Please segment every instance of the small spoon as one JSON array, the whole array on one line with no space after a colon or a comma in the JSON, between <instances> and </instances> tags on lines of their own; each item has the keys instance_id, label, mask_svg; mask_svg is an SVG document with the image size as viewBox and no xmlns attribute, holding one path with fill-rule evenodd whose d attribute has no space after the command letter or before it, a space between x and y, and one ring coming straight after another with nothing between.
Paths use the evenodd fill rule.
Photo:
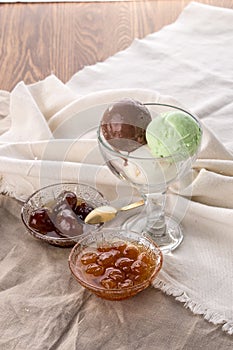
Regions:
<instances>
[{"instance_id":1,"label":"small spoon","mask_svg":"<svg viewBox=\"0 0 233 350\"><path fill-rule=\"evenodd\" d=\"M87 215L85 219L85 223L90 224L97 224L106 222L111 220L114 219L119 211L125 211L136 208L140 206L144 205L144 200L139 200L141 201L138 201L117 209L111 206L104 206L98 207L93 210Z\"/></svg>"}]
</instances>

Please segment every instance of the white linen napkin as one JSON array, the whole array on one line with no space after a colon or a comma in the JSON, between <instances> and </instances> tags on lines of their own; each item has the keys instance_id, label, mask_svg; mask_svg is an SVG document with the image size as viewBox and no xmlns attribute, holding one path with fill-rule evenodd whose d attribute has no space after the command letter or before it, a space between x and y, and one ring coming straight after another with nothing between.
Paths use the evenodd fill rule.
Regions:
<instances>
[{"instance_id":1,"label":"white linen napkin","mask_svg":"<svg viewBox=\"0 0 233 350\"><path fill-rule=\"evenodd\" d=\"M146 102L168 102L177 104L176 100L197 115L202 121L204 132L202 148L193 170L193 183L183 184L181 188L171 188L168 197L168 210L174 212L181 219L185 234L184 242L174 253L165 256L163 269L154 285L182 302L195 313L202 314L208 320L216 324L221 324L226 332L233 334L233 203L233 121L232 117L233 103L233 49L231 44L233 40L233 11L199 4L191 3L183 12L176 22L141 40L135 40L131 47L119 53L102 63L86 68L74 75L65 86L53 74L43 81L27 87L22 81L17 85L10 95L10 115L7 104L9 96L7 92L2 92L0 99L0 129L2 133L0 137L0 147L1 191L23 200L37 188L52 182L67 181L78 181L94 185L99 189L113 202L133 195L130 188L112 175L105 165L98 151L94 130L98 124L101 114L98 105L127 96ZM99 113L94 113L93 120L85 117L85 111L92 106ZM188 197L192 190L192 200Z\"/></svg>"}]
</instances>

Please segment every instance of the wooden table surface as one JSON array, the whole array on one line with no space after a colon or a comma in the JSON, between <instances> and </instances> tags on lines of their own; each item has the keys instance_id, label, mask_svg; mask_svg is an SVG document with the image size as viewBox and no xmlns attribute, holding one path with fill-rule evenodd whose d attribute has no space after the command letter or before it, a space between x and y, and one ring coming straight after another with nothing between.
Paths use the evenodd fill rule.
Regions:
<instances>
[{"instance_id":1,"label":"wooden table surface","mask_svg":"<svg viewBox=\"0 0 233 350\"><path fill-rule=\"evenodd\" d=\"M173 22L178 16L184 7L188 4L190 0L156 0L152 1L147 0L143 1L118 2L64 3L14 3L10 4L0 3L0 65L1 69L0 80L0 89L11 91L18 82L23 80L27 83L32 83L42 79L53 73L65 83L75 73L80 70L86 65L91 65L104 60L115 53L128 47L132 42L134 38L141 38L158 30L163 26ZM199 2L212 5L233 8L233 0L203 0Z\"/></svg>"}]
</instances>

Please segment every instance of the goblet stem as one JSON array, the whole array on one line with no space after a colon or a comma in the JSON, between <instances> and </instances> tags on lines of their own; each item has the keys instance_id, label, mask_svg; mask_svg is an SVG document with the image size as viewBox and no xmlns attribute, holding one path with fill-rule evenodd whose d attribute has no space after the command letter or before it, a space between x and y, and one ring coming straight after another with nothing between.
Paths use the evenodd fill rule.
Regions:
<instances>
[{"instance_id":1,"label":"goblet stem","mask_svg":"<svg viewBox=\"0 0 233 350\"><path fill-rule=\"evenodd\" d=\"M129 230L136 230L137 232L146 233L151 236L151 237L160 248L164 254L170 253L170 252L178 247L182 241L183 237L182 230L180 226L176 220L170 216L165 215L165 207L166 191L159 193L152 193L146 194L141 191L141 194L145 202L145 206L139 215L137 214L130 217L124 222L123 226Z\"/></svg>"},{"instance_id":2,"label":"goblet stem","mask_svg":"<svg viewBox=\"0 0 233 350\"><path fill-rule=\"evenodd\" d=\"M165 196L166 192L162 192L160 193L144 194L144 197L146 204L147 221L146 226L146 232L150 234L153 240L158 241L164 240L166 234L165 209Z\"/></svg>"},{"instance_id":3,"label":"goblet stem","mask_svg":"<svg viewBox=\"0 0 233 350\"><path fill-rule=\"evenodd\" d=\"M165 215L165 207L166 191L159 193L155 193L143 194L144 199L146 203L146 210L147 220L144 231L151 236L151 237L157 244L164 253L168 253L178 247L181 242L183 238L182 230L176 221L172 218Z\"/></svg>"}]
</instances>

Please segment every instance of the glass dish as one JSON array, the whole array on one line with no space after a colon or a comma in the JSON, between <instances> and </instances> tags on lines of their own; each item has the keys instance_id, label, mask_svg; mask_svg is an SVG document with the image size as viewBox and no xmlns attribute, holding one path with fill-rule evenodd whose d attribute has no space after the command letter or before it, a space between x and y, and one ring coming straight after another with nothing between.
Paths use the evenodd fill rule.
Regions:
<instances>
[{"instance_id":1,"label":"glass dish","mask_svg":"<svg viewBox=\"0 0 233 350\"><path fill-rule=\"evenodd\" d=\"M35 229L30 226L29 222L31 214L37 209L41 208L45 208L49 206L54 204L59 196L65 191L73 192L76 196L78 198L83 200L94 208L100 206L108 204L108 201L104 198L102 194L94 188L88 185L76 183L58 183L56 184L50 185L42 188L33 193L25 202L22 207L21 212L21 216L22 220L26 227L28 232L34 237L50 244L61 247L72 247L80 238L85 236L89 232L99 228L100 225L89 225L84 223L84 221L80 221L83 229L83 233L78 235L72 235L72 237L68 237L60 236L55 232L44 234Z\"/></svg>"},{"instance_id":2,"label":"glass dish","mask_svg":"<svg viewBox=\"0 0 233 350\"><path fill-rule=\"evenodd\" d=\"M109 300L122 300L133 296L147 288L156 277L162 266L163 257L161 251L152 239L147 235L119 228L109 228L103 227L98 230L87 235L74 246L69 257L69 266L72 273L76 279L81 285L100 297Z\"/></svg>"}]
</instances>

